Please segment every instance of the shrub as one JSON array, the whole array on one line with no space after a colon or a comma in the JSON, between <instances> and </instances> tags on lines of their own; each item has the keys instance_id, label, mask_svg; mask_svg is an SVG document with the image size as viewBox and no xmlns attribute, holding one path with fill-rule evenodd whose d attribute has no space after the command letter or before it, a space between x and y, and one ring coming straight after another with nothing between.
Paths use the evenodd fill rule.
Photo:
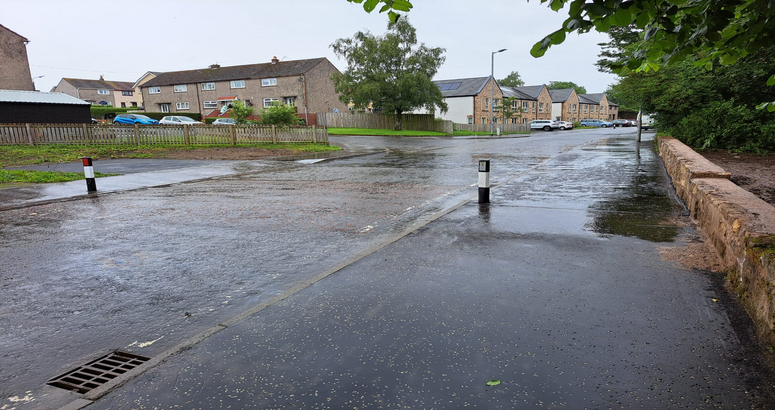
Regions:
<instances>
[{"instance_id":1,"label":"shrub","mask_svg":"<svg viewBox=\"0 0 775 410\"><path fill-rule=\"evenodd\" d=\"M276 125L285 126L298 125L301 123L296 113L296 107L289 105L285 105L275 102L269 107L261 109L261 123L265 125Z\"/></svg>"}]
</instances>

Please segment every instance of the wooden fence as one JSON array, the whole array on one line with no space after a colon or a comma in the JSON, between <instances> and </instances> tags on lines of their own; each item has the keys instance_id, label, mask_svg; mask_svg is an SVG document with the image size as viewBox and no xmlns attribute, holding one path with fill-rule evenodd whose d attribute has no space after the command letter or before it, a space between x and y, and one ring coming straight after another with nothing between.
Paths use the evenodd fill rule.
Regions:
<instances>
[{"instance_id":1,"label":"wooden fence","mask_svg":"<svg viewBox=\"0 0 775 410\"><path fill-rule=\"evenodd\" d=\"M225 126L221 125L121 125L81 124L0 124L0 145L28 144L33 145L55 144L92 145L191 145L216 144L231 145L262 142L283 143L314 143L329 144L327 128L314 126L308 127L285 127L250 125Z\"/></svg>"},{"instance_id":2,"label":"wooden fence","mask_svg":"<svg viewBox=\"0 0 775 410\"><path fill-rule=\"evenodd\" d=\"M505 124L494 124L494 129L500 128L501 134L505 134L523 132L530 132L529 124L514 124L509 123ZM485 132L489 133L491 131L490 124L454 124L456 130L463 130L475 132Z\"/></svg>"},{"instance_id":3,"label":"wooden fence","mask_svg":"<svg viewBox=\"0 0 775 410\"><path fill-rule=\"evenodd\" d=\"M378 129L394 129L396 122L396 116L389 114L381 114L375 113L371 114L355 113L346 112L348 113L318 113L318 125L330 127L355 128ZM402 114L402 129L407 130L432 131L453 134L453 126L451 121L437 121L433 114Z\"/></svg>"}]
</instances>

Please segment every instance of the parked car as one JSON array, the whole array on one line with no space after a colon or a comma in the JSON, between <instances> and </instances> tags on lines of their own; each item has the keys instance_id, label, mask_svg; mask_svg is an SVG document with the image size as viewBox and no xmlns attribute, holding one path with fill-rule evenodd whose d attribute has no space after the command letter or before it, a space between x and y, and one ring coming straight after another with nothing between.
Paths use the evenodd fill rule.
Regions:
<instances>
[{"instance_id":1,"label":"parked car","mask_svg":"<svg viewBox=\"0 0 775 410\"><path fill-rule=\"evenodd\" d=\"M534 120L530 122L530 129L542 129L546 131L550 131L559 128L559 122L551 120Z\"/></svg>"},{"instance_id":2,"label":"parked car","mask_svg":"<svg viewBox=\"0 0 775 410\"><path fill-rule=\"evenodd\" d=\"M169 125L203 125L203 123L195 120L189 117L183 116L164 116L159 122L160 124Z\"/></svg>"},{"instance_id":3,"label":"parked car","mask_svg":"<svg viewBox=\"0 0 775 410\"><path fill-rule=\"evenodd\" d=\"M643 114L641 117L641 128L644 130L650 130L654 128L653 121L653 120L649 115Z\"/></svg>"},{"instance_id":4,"label":"parked car","mask_svg":"<svg viewBox=\"0 0 775 410\"><path fill-rule=\"evenodd\" d=\"M561 130L568 130L573 129L574 125L573 122L563 121L558 121L560 131Z\"/></svg>"},{"instance_id":5,"label":"parked car","mask_svg":"<svg viewBox=\"0 0 775 410\"><path fill-rule=\"evenodd\" d=\"M630 126L637 126L638 124L637 125L637 120L631 119L626 120L630 123Z\"/></svg>"},{"instance_id":6,"label":"parked car","mask_svg":"<svg viewBox=\"0 0 775 410\"><path fill-rule=\"evenodd\" d=\"M628 127L632 126L632 124L629 120L625 119L617 119L610 122L616 127L619 126L624 127Z\"/></svg>"},{"instance_id":7,"label":"parked car","mask_svg":"<svg viewBox=\"0 0 775 410\"><path fill-rule=\"evenodd\" d=\"M216 125L236 125L236 121L234 119L230 118L218 118L211 124Z\"/></svg>"},{"instance_id":8,"label":"parked car","mask_svg":"<svg viewBox=\"0 0 775 410\"><path fill-rule=\"evenodd\" d=\"M583 119L580 123L581 126L594 127L602 127L600 128L612 127L613 125L611 122L597 119Z\"/></svg>"},{"instance_id":9,"label":"parked car","mask_svg":"<svg viewBox=\"0 0 775 410\"><path fill-rule=\"evenodd\" d=\"M158 124L160 122L145 115L137 114L122 113L115 116L113 120L113 124L138 124L149 125Z\"/></svg>"}]
</instances>

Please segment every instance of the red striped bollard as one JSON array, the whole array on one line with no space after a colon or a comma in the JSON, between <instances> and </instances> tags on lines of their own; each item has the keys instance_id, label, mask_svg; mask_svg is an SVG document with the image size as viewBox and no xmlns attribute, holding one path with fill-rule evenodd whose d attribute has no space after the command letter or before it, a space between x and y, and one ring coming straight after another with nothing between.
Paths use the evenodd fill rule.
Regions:
<instances>
[{"instance_id":1,"label":"red striped bollard","mask_svg":"<svg viewBox=\"0 0 775 410\"><path fill-rule=\"evenodd\" d=\"M90 157L83 157L82 160L84 168L84 173L86 181L87 187L87 192L95 192L97 191L95 178L95 174L93 169L92 160Z\"/></svg>"}]
</instances>

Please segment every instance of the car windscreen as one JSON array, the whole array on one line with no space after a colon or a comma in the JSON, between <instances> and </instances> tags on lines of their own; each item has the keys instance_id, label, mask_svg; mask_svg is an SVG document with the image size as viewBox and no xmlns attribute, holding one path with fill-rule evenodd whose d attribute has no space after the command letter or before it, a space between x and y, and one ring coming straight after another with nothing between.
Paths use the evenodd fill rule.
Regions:
<instances>
[{"instance_id":1,"label":"car windscreen","mask_svg":"<svg viewBox=\"0 0 775 410\"><path fill-rule=\"evenodd\" d=\"M150 120L150 118L146 116L142 115L135 115L135 118L138 119L143 119Z\"/></svg>"}]
</instances>

